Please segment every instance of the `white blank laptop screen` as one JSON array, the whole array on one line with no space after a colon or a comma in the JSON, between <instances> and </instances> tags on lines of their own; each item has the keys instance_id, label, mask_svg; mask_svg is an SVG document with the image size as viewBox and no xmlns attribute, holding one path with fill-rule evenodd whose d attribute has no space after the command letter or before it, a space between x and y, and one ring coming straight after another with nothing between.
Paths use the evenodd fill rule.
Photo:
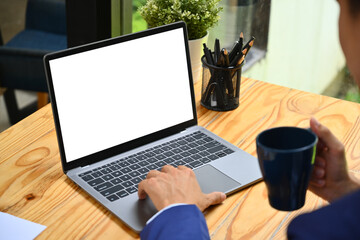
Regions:
<instances>
[{"instance_id":1,"label":"white blank laptop screen","mask_svg":"<svg viewBox=\"0 0 360 240\"><path fill-rule=\"evenodd\" d=\"M49 62L53 82L67 163L85 156L178 124L193 119L193 113L185 48L183 29L177 29L141 38L53 60Z\"/></svg>"}]
</instances>

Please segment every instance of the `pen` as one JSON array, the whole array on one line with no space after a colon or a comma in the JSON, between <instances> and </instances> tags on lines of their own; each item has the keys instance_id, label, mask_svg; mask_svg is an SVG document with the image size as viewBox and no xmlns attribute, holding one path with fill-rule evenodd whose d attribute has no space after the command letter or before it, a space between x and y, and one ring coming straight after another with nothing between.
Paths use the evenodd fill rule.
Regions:
<instances>
[{"instance_id":1,"label":"pen","mask_svg":"<svg viewBox=\"0 0 360 240\"><path fill-rule=\"evenodd\" d=\"M229 61L231 62L238 53L241 48L240 47L240 43L241 42L237 41L236 42L229 54Z\"/></svg>"},{"instance_id":2,"label":"pen","mask_svg":"<svg viewBox=\"0 0 360 240\"><path fill-rule=\"evenodd\" d=\"M211 52L210 51L207 47L205 43L203 43L203 49L206 60L209 65L214 65L214 63Z\"/></svg>"},{"instance_id":3,"label":"pen","mask_svg":"<svg viewBox=\"0 0 360 240\"><path fill-rule=\"evenodd\" d=\"M214 50L214 63L217 63L219 61L220 55L220 43L219 39L215 39Z\"/></svg>"}]
</instances>

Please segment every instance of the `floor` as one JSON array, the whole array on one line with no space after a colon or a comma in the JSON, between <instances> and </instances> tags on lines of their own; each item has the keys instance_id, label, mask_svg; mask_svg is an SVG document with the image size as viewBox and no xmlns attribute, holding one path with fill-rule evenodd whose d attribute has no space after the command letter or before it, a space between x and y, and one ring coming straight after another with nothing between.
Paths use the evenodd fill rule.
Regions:
<instances>
[{"instance_id":1,"label":"floor","mask_svg":"<svg viewBox=\"0 0 360 240\"><path fill-rule=\"evenodd\" d=\"M5 43L11 39L14 35L24 28L25 11L27 0L0 0L0 27L3 39ZM1 132L11 126L9 122L3 96L2 97L3 89L0 89L0 132ZM29 103L37 99L36 94L37 93L21 91L17 91L16 96L18 101L19 107L25 106Z\"/></svg>"}]
</instances>

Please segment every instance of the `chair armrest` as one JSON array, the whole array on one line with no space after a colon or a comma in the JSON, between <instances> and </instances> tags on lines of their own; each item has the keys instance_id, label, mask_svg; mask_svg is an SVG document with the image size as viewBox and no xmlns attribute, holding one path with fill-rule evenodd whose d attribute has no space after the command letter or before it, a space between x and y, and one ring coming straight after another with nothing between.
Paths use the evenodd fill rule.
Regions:
<instances>
[{"instance_id":1,"label":"chair armrest","mask_svg":"<svg viewBox=\"0 0 360 240\"><path fill-rule=\"evenodd\" d=\"M14 89L18 89L34 91L48 92L46 81L44 66L42 58L49 51L44 51L21 49L17 49L6 47L0 47L0 86Z\"/></svg>"}]
</instances>

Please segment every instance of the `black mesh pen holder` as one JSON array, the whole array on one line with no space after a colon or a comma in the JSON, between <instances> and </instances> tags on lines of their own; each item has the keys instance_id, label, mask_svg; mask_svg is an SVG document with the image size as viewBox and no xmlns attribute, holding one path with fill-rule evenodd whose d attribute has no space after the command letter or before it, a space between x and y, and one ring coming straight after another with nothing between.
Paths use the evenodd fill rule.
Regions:
<instances>
[{"instance_id":1,"label":"black mesh pen holder","mask_svg":"<svg viewBox=\"0 0 360 240\"><path fill-rule=\"evenodd\" d=\"M238 66L234 67L221 67L208 64L204 55L201 59L203 65L202 88L201 105L208 109L218 111L227 111L235 109L239 106L239 99L241 79L241 71L243 63Z\"/></svg>"}]
</instances>

